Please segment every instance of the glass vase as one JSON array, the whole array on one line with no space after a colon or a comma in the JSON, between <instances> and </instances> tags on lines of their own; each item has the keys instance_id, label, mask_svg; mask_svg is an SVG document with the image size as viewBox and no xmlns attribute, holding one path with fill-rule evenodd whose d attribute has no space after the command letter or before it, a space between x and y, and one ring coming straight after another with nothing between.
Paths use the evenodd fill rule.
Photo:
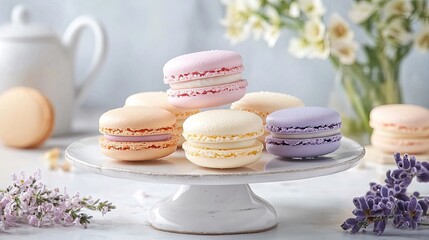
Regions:
<instances>
[{"instance_id":1,"label":"glass vase","mask_svg":"<svg viewBox=\"0 0 429 240\"><path fill-rule=\"evenodd\" d=\"M369 118L370 112L374 107L386 104L402 103L399 85L395 73L395 78L390 81L377 79L361 79L366 76L362 74L358 75L351 74L354 72L353 69L348 69L340 67L337 71L334 84L333 89L330 95L329 103L330 107L340 112L342 119L342 132L344 136L351 138L363 145L368 145L370 142L370 136L372 132L372 129L369 124Z\"/></svg>"}]
</instances>

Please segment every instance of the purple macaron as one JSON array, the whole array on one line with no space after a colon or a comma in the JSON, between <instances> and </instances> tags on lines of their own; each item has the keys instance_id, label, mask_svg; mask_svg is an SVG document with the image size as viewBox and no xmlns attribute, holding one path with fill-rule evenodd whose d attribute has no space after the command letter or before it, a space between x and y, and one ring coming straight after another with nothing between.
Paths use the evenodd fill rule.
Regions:
<instances>
[{"instance_id":1,"label":"purple macaron","mask_svg":"<svg viewBox=\"0 0 429 240\"><path fill-rule=\"evenodd\" d=\"M341 117L339 113L329 108L315 107L298 107L285 109L274 112L267 116L266 123L266 129L271 133L266 139L266 148L268 152L278 156L296 158L303 158L321 156L333 152L339 148L342 135L340 132L341 124Z\"/></svg>"}]
</instances>

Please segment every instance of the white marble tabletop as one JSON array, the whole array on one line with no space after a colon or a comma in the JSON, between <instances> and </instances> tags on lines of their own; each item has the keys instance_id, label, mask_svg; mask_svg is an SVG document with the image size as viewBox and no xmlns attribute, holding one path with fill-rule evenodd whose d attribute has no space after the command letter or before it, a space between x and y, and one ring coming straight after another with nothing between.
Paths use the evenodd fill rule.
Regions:
<instances>
[{"instance_id":1,"label":"white marble tabletop","mask_svg":"<svg viewBox=\"0 0 429 240\"><path fill-rule=\"evenodd\" d=\"M94 213L90 224L87 229L78 226L66 227L61 226L38 228L27 226L12 228L0 233L0 239L48 239L89 239L93 240L100 239L284 239L293 237L295 239L396 239L429 239L429 227L423 227L415 231L394 229L392 226L388 226L383 237L377 237L368 228L368 232L351 235L340 228L341 223L347 218L352 216L353 205L351 201L353 197L363 195L368 189L368 182L373 181L382 181L384 167L367 164L344 172L328 176L297 181L257 184L250 185L254 192L270 202L277 211L279 224L275 229L261 233L217 236L204 236L169 233L155 230L148 224L146 213L153 204L177 190L177 185L170 185L152 184L127 180L111 178L74 169L70 172L64 172L60 170L49 170L43 155L49 148L58 147L63 149L72 142L80 138L96 134L97 128L97 117L100 112L92 111L79 114L75 122L75 133L68 136L51 138L42 148L31 150L18 150L0 147L0 189L10 184L10 177L12 173L23 171L30 174L40 167L42 174L42 180L50 187L66 187L69 193L78 192L82 195L91 195L96 198L106 199L113 202L118 208L103 217L98 213Z\"/></svg>"}]
</instances>

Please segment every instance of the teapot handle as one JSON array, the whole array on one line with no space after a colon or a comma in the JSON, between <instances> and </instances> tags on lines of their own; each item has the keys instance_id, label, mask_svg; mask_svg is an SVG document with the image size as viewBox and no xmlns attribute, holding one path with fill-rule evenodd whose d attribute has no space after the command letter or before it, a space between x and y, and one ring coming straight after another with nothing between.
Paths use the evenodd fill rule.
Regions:
<instances>
[{"instance_id":1,"label":"teapot handle","mask_svg":"<svg viewBox=\"0 0 429 240\"><path fill-rule=\"evenodd\" d=\"M82 33L85 28L89 28L93 32L95 41L93 54L91 62L89 69L81 83L77 85L75 90L76 102L78 105L82 102L91 84L99 70L106 57L107 49L107 39L105 30L101 24L96 20L92 17L88 16L80 16L73 21L68 27L65 32L63 36L63 42L72 56L71 57L73 60L75 54L78 43Z\"/></svg>"}]
</instances>

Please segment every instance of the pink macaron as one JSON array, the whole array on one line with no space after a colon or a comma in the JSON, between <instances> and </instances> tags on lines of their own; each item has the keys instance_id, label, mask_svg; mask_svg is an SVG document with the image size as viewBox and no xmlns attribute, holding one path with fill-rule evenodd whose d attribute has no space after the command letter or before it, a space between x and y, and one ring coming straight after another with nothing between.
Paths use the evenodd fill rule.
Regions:
<instances>
[{"instance_id":1,"label":"pink macaron","mask_svg":"<svg viewBox=\"0 0 429 240\"><path fill-rule=\"evenodd\" d=\"M175 106L183 108L206 108L220 106L228 104L238 100L243 97L246 92L247 81L243 79L241 74L244 68L240 54L231 51L219 50L198 52L179 56L168 61L163 68L164 78L164 82L170 85L170 89L167 91L169 103Z\"/></svg>"}]
</instances>

